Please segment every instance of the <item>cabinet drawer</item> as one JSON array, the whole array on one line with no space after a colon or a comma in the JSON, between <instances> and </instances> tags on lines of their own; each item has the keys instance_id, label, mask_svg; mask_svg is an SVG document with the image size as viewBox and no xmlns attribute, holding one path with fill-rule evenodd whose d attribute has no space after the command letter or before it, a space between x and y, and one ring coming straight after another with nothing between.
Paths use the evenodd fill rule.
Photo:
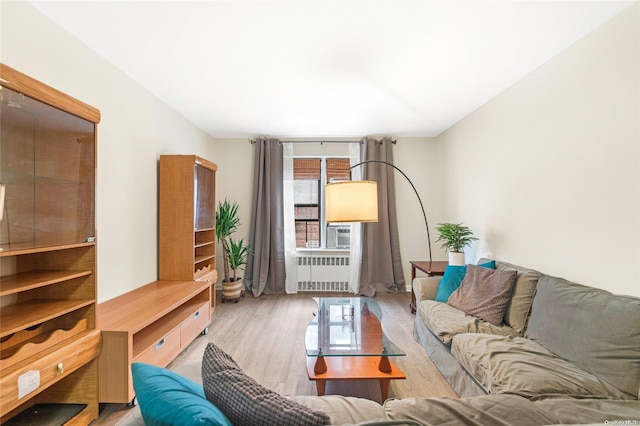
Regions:
<instances>
[{"instance_id":1,"label":"cabinet drawer","mask_svg":"<svg viewBox=\"0 0 640 426\"><path fill-rule=\"evenodd\" d=\"M98 356L100 352L101 334L97 329L80 334L77 338L62 342L48 350L5 369L0 374L0 415L7 413L38 393L66 377ZM18 379L28 371L37 371L39 375L39 387L19 398Z\"/></svg>"},{"instance_id":2,"label":"cabinet drawer","mask_svg":"<svg viewBox=\"0 0 640 426\"><path fill-rule=\"evenodd\" d=\"M181 347L183 349L193 341L209 324L211 320L209 302L207 301L200 306L190 317L183 321L180 328L181 330Z\"/></svg>"},{"instance_id":3,"label":"cabinet drawer","mask_svg":"<svg viewBox=\"0 0 640 426\"><path fill-rule=\"evenodd\" d=\"M144 351L137 357L133 361L164 367L170 363L180 352L180 329L176 328L158 340L150 347Z\"/></svg>"}]
</instances>

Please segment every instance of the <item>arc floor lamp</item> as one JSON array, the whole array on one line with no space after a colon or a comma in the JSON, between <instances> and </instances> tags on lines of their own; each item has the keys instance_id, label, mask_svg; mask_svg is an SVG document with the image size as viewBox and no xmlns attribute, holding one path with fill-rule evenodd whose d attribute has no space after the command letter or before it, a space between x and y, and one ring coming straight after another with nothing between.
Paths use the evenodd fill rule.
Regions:
<instances>
[{"instance_id":1,"label":"arc floor lamp","mask_svg":"<svg viewBox=\"0 0 640 426\"><path fill-rule=\"evenodd\" d=\"M373 181L362 180L360 181L341 181L329 183L325 186L326 208L326 222L378 222L378 214L377 183ZM367 160L349 167L350 170L358 166L369 163L380 163L392 167L404 176L411 186L419 201L425 223L429 255L429 270L431 270L432 262L432 255L430 233L426 215L423 204L417 191L414 185L404 172L391 163L380 160Z\"/></svg>"}]
</instances>

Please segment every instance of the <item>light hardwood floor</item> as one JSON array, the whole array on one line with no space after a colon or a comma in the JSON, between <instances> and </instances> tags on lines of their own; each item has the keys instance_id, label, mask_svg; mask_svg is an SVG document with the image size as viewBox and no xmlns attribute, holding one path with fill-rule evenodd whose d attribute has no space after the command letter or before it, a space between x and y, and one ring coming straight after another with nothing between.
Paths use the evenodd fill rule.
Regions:
<instances>
[{"instance_id":1,"label":"light hardwood floor","mask_svg":"<svg viewBox=\"0 0 640 426\"><path fill-rule=\"evenodd\" d=\"M304 339L305 330L317 307L312 297L339 297L352 295L333 293L304 292L293 295L264 295L256 299L248 294L238 303L220 303L220 295L218 291L218 302L207 335L200 336L167 367L172 370L184 364L201 360L207 343L213 342L233 357L241 368L249 375L265 386L282 394L316 395L315 383L307 379ZM429 359L424 350L413 338L413 323L415 316L409 312L410 293L394 295L379 295L375 297L383 312L382 325L386 335L407 354L403 357L395 357L394 362L407 376L407 380L392 380L388 397L458 397ZM379 384L374 381L345 381L327 384L326 394L335 393L364 397L380 401ZM127 414L128 408L123 404L102 404L99 418L93 425L107 425L115 423Z\"/></svg>"}]
</instances>

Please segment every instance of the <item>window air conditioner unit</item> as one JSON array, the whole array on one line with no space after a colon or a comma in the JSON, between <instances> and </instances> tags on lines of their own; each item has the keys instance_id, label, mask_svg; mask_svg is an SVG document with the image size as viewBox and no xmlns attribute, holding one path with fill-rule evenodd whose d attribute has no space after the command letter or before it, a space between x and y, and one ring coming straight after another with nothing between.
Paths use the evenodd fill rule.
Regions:
<instances>
[{"instance_id":1,"label":"window air conditioner unit","mask_svg":"<svg viewBox=\"0 0 640 426\"><path fill-rule=\"evenodd\" d=\"M350 237L351 225L329 225L327 228L327 248L334 249L350 249Z\"/></svg>"}]
</instances>

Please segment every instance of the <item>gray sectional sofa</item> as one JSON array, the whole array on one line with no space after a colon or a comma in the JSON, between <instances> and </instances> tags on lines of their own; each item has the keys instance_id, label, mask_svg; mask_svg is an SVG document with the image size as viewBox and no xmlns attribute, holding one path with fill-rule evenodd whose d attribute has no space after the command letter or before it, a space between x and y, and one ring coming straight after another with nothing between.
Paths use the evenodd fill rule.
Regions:
<instances>
[{"instance_id":1,"label":"gray sectional sofa","mask_svg":"<svg viewBox=\"0 0 640 426\"><path fill-rule=\"evenodd\" d=\"M516 279L501 325L497 326L468 315L446 303L435 301L441 277L416 278L413 283L417 309L415 321L414 335L446 379L461 397L507 394L520 396L534 401L553 398L564 398L637 401L640 390L640 298L616 295L603 290L585 286L523 267L496 260L497 271L517 271ZM479 264L487 263L488 259L480 259ZM640 418L640 407L636 416Z\"/></svg>"},{"instance_id":2,"label":"gray sectional sofa","mask_svg":"<svg viewBox=\"0 0 640 426\"><path fill-rule=\"evenodd\" d=\"M511 274L512 285L504 297L504 316L496 325L466 314L447 303L435 301L440 285L439 277L416 278L413 284L417 302L414 336L461 398L390 398L382 404L365 399L335 395L323 396L282 396L265 388L246 375L226 353L211 343L207 346L202 363L187 364L178 369L178 377L167 376L174 373L158 369L147 377L134 377L135 390L149 388L148 383L163 383L158 393L143 392L155 403L158 416L165 418L172 408L184 420L186 406L198 407L190 424L294 425L321 424L352 425L512 425L525 426L565 424L640 424L640 298L614 295L603 290L587 287L529 269L499 261L494 263L499 274ZM142 425L145 408L140 397L142 412L135 410L120 425ZM216 418L227 415L223 422L205 421L201 410L209 411L206 400L215 404ZM147 406L146 424L178 424L171 421L153 421L152 406ZM184 387L183 377L196 382ZM169 390L167 383L177 383L177 388Z\"/></svg>"}]
</instances>

